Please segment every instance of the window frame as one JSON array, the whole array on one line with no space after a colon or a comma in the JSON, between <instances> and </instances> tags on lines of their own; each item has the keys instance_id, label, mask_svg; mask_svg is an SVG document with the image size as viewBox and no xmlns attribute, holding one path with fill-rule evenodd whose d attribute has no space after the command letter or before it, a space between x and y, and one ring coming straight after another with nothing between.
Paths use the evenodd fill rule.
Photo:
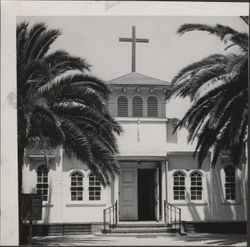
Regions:
<instances>
[{"instance_id":1,"label":"window frame","mask_svg":"<svg viewBox=\"0 0 250 247\"><path fill-rule=\"evenodd\" d=\"M228 165L226 166L225 166L223 170L224 170L224 182L223 186L224 190L224 199L226 203L236 203L237 201L237 190L236 175L236 171L235 167L231 166L233 165ZM227 188L226 184L234 184L234 199L227 199ZM228 169L232 169L231 172L233 169L234 173L234 182L227 182L227 172L226 170ZM230 194L232 194L231 192Z\"/></svg>"},{"instance_id":2,"label":"window frame","mask_svg":"<svg viewBox=\"0 0 250 247\"><path fill-rule=\"evenodd\" d=\"M203 174L199 171L195 170L191 172L189 176L190 188L190 201L195 202L193 203L199 202L203 202L204 200L204 187ZM192 187L196 188L201 187L200 192L201 190L201 199L192 199ZM192 177L195 173L199 174L200 178L201 185L199 186L198 187L197 182L196 180L196 185L192 185ZM196 195L197 197L197 194Z\"/></svg>"},{"instance_id":3,"label":"window frame","mask_svg":"<svg viewBox=\"0 0 250 247\"><path fill-rule=\"evenodd\" d=\"M187 177L185 171L181 170L177 170L173 172L172 176L173 196L172 194L173 201L177 203L182 202L186 202L187 189L186 188ZM178 191L176 190L178 189L175 190L175 187L184 187L184 199L176 199L175 196L175 191ZM175 180L176 174L177 174L180 173L184 176L181 176L184 178L184 182L183 186L177 185L175 184Z\"/></svg>"},{"instance_id":4,"label":"window frame","mask_svg":"<svg viewBox=\"0 0 250 247\"><path fill-rule=\"evenodd\" d=\"M101 182L95 177L97 176L92 173L94 172L90 172L88 176L88 202L93 203L98 202L102 202L103 198L101 197L103 197L102 192L102 187ZM93 182L92 180L91 182L91 177L94 177L94 181L94 185L92 185L89 183ZM95 198L97 195L95 193L98 193L99 195L99 199L95 199ZM94 198L92 201L89 196L95 196L92 198ZM92 195L91 195L90 194L92 191L93 193ZM98 185L95 184L98 183ZM93 187L93 191L92 189Z\"/></svg>"},{"instance_id":5,"label":"window frame","mask_svg":"<svg viewBox=\"0 0 250 247\"><path fill-rule=\"evenodd\" d=\"M36 170L36 191L37 195L42 195L42 201L43 203L47 203L49 199L49 168L43 163L44 164L39 165ZM43 191L47 191L45 196L43 192ZM44 178L47 178L47 182L44 181ZM39 173L41 169L41 174L39 177ZM42 181L38 181L40 176L41 180ZM44 170L46 171L44 176ZM44 197L47 197L45 201ZM41 191L41 193L37 192L40 191ZM38 188L39 187L41 188Z\"/></svg>"},{"instance_id":6,"label":"window frame","mask_svg":"<svg viewBox=\"0 0 250 247\"><path fill-rule=\"evenodd\" d=\"M75 170L70 173L70 201L73 202L80 203L78 202L83 202L84 200L84 175L81 171L77 170ZM75 182L73 181L72 181L72 177L76 174L78 174L79 177L81 177L81 185L77 185L78 179L76 179L75 183L77 184L73 186L72 187L72 182ZM73 192L76 192L76 200L73 200L72 197L72 193L73 189L77 189ZM80 192L81 192L81 195L77 194ZM78 199L78 197L80 198L81 196L81 199Z\"/></svg>"}]
</instances>

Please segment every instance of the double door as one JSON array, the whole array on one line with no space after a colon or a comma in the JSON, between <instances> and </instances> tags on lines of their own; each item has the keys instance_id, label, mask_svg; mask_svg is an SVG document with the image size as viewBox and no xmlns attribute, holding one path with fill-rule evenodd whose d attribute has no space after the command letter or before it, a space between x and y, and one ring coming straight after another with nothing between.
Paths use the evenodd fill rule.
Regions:
<instances>
[{"instance_id":1,"label":"double door","mask_svg":"<svg viewBox=\"0 0 250 247\"><path fill-rule=\"evenodd\" d=\"M128 167L129 166L121 168L119 191L119 208L120 220L146 220L151 221L159 219L159 168L149 169L140 169L132 166Z\"/></svg>"}]
</instances>

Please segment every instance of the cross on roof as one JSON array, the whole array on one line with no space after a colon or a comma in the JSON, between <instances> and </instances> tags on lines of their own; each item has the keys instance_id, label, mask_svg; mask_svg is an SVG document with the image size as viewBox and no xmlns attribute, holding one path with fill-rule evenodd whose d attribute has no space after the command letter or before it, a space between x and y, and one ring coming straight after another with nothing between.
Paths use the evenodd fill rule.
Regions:
<instances>
[{"instance_id":1,"label":"cross on roof","mask_svg":"<svg viewBox=\"0 0 250 247\"><path fill-rule=\"evenodd\" d=\"M132 44L132 72L135 72L136 70L136 43L148 43L149 41L149 39L136 38L136 27L134 26L132 26L132 38L119 38L119 41L122 42L131 42Z\"/></svg>"}]
</instances>

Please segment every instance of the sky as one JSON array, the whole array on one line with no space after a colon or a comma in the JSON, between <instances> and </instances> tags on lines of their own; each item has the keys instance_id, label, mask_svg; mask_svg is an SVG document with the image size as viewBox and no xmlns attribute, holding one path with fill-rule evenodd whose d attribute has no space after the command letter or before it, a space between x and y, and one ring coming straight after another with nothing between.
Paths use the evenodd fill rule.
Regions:
<instances>
[{"instance_id":1,"label":"sky","mask_svg":"<svg viewBox=\"0 0 250 247\"><path fill-rule=\"evenodd\" d=\"M61 16L53 17L44 16L40 17L17 17L17 22L27 21L31 24L38 22L45 22L50 29L60 29L62 34L54 43L51 47L51 51L58 49L64 49L72 55L83 57L92 65L91 72L105 80L109 80L126 74L131 72L131 43L125 42L118 42L120 37L130 38L132 34L132 25L136 26L136 38L148 38L150 43L140 43L136 45L136 72L170 82L177 72L188 64L195 62L209 55L216 53L237 52L235 48L224 51L225 45L216 37L205 32L192 32L179 36L176 31L182 24L189 23L202 23L212 25L218 24L227 25L239 31L248 32L248 26L238 17L214 17L150 16L141 17L131 16L69 16L65 17ZM167 108L167 116L170 117L176 116L181 118L189 106L189 100L178 100L178 105L174 99Z\"/></svg>"}]
</instances>

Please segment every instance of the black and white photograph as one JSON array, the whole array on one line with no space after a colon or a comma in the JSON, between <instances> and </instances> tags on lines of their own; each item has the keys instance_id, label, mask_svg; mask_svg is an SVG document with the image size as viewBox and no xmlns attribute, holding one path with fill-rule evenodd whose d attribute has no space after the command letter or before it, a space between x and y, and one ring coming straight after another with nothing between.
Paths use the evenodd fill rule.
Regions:
<instances>
[{"instance_id":1,"label":"black and white photograph","mask_svg":"<svg viewBox=\"0 0 250 247\"><path fill-rule=\"evenodd\" d=\"M61 246L247 246L248 148L248 85L249 3L154 2L84 1L3 1L1 32L1 144L0 245Z\"/></svg>"}]
</instances>

